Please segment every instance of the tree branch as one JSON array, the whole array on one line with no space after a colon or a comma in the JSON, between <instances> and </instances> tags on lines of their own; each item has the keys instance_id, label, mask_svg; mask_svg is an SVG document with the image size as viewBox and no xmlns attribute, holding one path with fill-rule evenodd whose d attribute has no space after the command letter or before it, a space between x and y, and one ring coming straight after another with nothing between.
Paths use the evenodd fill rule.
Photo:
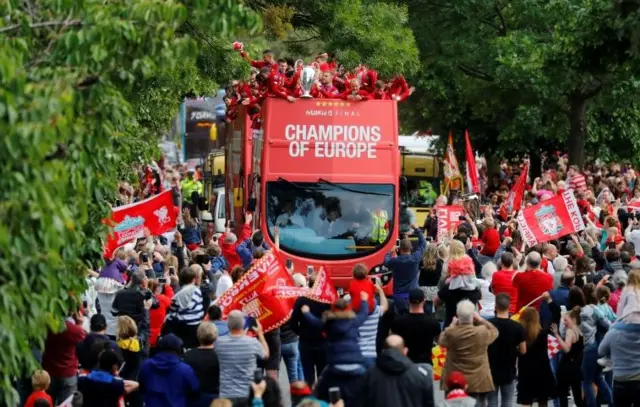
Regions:
<instances>
[{"instance_id":1,"label":"tree branch","mask_svg":"<svg viewBox=\"0 0 640 407\"><path fill-rule=\"evenodd\" d=\"M490 75L483 72L475 68L462 65L458 65L458 69L464 73L469 76L489 82L493 82L494 78Z\"/></svg>"},{"instance_id":2,"label":"tree branch","mask_svg":"<svg viewBox=\"0 0 640 407\"><path fill-rule=\"evenodd\" d=\"M301 43L317 39L321 37L320 35L316 35L305 39L299 40L290 40L282 41L287 44Z\"/></svg>"},{"instance_id":3,"label":"tree branch","mask_svg":"<svg viewBox=\"0 0 640 407\"><path fill-rule=\"evenodd\" d=\"M66 20L64 21L49 21L37 23L30 24L29 28L35 29L36 28L55 27L60 26L65 27L82 25L84 23L80 20ZM20 28L24 25L20 24L12 25L0 28L0 33L9 32Z\"/></svg>"},{"instance_id":4,"label":"tree branch","mask_svg":"<svg viewBox=\"0 0 640 407\"><path fill-rule=\"evenodd\" d=\"M500 21L501 25L501 29L499 30L503 37L507 35L507 28L506 21L503 14L502 13L500 8L497 3L496 1L494 4L494 8Z\"/></svg>"}]
</instances>

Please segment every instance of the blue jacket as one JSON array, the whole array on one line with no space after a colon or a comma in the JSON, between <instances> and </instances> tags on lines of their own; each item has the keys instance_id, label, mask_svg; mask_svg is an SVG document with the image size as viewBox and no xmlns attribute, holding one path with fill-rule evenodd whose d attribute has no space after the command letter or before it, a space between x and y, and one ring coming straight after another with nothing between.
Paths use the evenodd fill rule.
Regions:
<instances>
[{"instance_id":1,"label":"blue jacket","mask_svg":"<svg viewBox=\"0 0 640 407\"><path fill-rule=\"evenodd\" d=\"M192 368L181 360L177 354L166 352L160 352L143 363L138 378L140 385L140 391L145 403L145 407L187 407L189 397L196 393L199 387L199 383Z\"/></svg>"},{"instance_id":2,"label":"blue jacket","mask_svg":"<svg viewBox=\"0 0 640 407\"><path fill-rule=\"evenodd\" d=\"M558 288L550 291L549 293L553 302L559 307L564 306L568 308L568 299L570 288L565 286L559 286ZM547 302L543 301L541 305L540 313L542 326L546 326L552 322L559 324L559 321L552 321L553 317L552 313Z\"/></svg>"},{"instance_id":3,"label":"blue jacket","mask_svg":"<svg viewBox=\"0 0 640 407\"><path fill-rule=\"evenodd\" d=\"M326 357L327 365L354 364L363 364L364 360L358 343L359 337L359 328L365 321L369 315L368 308L368 302L363 301L357 314L352 311L326 311L323 317L324 322L311 313L304 313L304 318L312 325L326 332L328 343L326 349Z\"/></svg>"},{"instance_id":4,"label":"blue jacket","mask_svg":"<svg viewBox=\"0 0 640 407\"><path fill-rule=\"evenodd\" d=\"M625 379L634 376L640 375L640 365L637 360L640 360L640 324L624 323L620 321L613 324L602 340L599 346L599 354L602 356L610 356L613 366L613 375L614 379Z\"/></svg>"},{"instance_id":5,"label":"blue jacket","mask_svg":"<svg viewBox=\"0 0 640 407\"><path fill-rule=\"evenodd\" d=\"M211 265L211 272L215 274L224 269L228 269L228 263L224 257L222 256L218 256L214 257L210 257Z\"/></svg>"},{"instance_id":6,"label":"blue jacket","mask_svg":"<svg viewBox=\"0 0 640 407\"><path fill-rule=\"evenodd\" d=\"M187 244L195 243L199 243L201 242L201 238L200 234L201 232L200 228L196 226L197 227L179 229L180 233L182 234L184 243Z\"/></svg>"},{"instance_id":7,"label":"blue jacket","mask_svg":"<svg viewBox=\"0 0 640 407\"><path fill-rule=\"evenodd\" d=\"M244 269L250 266L253 260L253 251L254 247L253 243L251 239L247 239L236 247L236 252L240 257L242 261ZM262 247L265 250L269 250L269 246L263 242Z\"/></svg>"},{"instance_id":8,"label":"blue jacket","mask_svg":"<svg viewBox=\"0 0 640 407\"><path fill-rule=\"evenodd\" d=\"M418 246L416 250L409 255L402 255L392 258L389 252L385 257L384 265L392 271L394 286L394 294L407 294L412 288L418 288L418 280L420 265L426 245L426 241L421 230L417 230L418 240Z\"/></svg>"}]
</instances>

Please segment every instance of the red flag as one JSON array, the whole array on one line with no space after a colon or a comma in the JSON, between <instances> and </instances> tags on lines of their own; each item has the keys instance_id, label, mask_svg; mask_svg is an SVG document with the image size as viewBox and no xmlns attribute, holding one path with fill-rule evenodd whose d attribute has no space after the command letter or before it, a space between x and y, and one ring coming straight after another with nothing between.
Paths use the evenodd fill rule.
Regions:
<instances>
[{"instance_id":1,"label":"red flag","mask_svg":"<svg viewBox=\"0 0 640 407\"><path fill-rule=\"evenodd\" d=\"M563 236L581 231L585 228L580 210L576 201L572 190L567 190L561 194L542 202L535 206L523 209L518 216L518 221L520 229L526 242L530 247L536 244L559 238Z\"/></svg>"},{"instance_id":2,"label":"red flag","mask_svg":"<svg viewBox=\"0 0 640 407\"><path fill-rule=\"evenodd\" d=\"M338 298L337 292L332 282L329 273L322 266L316 274L314 285L305 295L307 297L316 301L329 304L333 304Z\"/></svg>"},{"instance_id":3,"label":"red flag","mask_svg":"<svg viewBox=\"0 0 640 407\"><path fill-rule=\"evenodd\" d=\"M270 249L263 257L256 261L240 280L239 280L217 300L217 305L221 307L224 320L232 310L241 310L246 314L257 319L261 324L264 331L268 332L279 327L287 321L291 314L296 298L307 293L308 289L295 287L292 277L288 272L275 252Z\"/></svg>"},{"instance_id":4,"label":"red flag","mask_svg":"<svg viewBox=\"0 0 640 407\"><path fill-rule=\"evenodd\" d=\"M449 133L447 148L445 152L445 156L443 162L443 168L445 183L445 193L449 190L457 190L461 189L461 175L457 159L455 155L452 132Z\"/></svg>"},{"instance_id":5,"label":"red flag","mask_svg":"<svg viewBox=\"0 0 640 407\"><path fill-rule=\"evenodd\" d=\"M442 242L447 236L453 224L456 228L461 222L460 217L464 215L464 206L437 206L437 216L438 220L437 241Z\"/></svg>"},{"instance_id":6,"label":"red flag","mask_svg":"<svg viewBox=\"0 0 640 407\"><path fill-rule=\"evenodd\" d=\"M471 144L469 136L468 130L465 130L466 154L466 161L467 169L466 174L468 191L474 193L479 193L480 191L478 179L478 174L476 166L475 157Z\"/></svg>"},{"instance_id":7,"label":"red flag","mask_svg":"<svg viewBox=\"0 0 640 407\"><path fill-rule=\"evenodd\" d=\"M172 190L168 190L145 200L131 204L114 208L111 217L102 221L112 226L112 229L107 237L107 241L104 247L103 254L105 258L111 258L116 249L128 243L145 236L147 232L153 235L159 235L175 228L178 211L173 204Z\"/></svg>"},{"instance_id":8,"label":"red flag","mask_svg":"<svg viewBox=\"0 0 640 407\"><path fill-rule=\"evenodd\" d=\"M508 196L506 201L501 205L500 210L500 214L503 220L506 220L507 216L515 211L519 211L521 207L526 184L526 180L528 172L529 163L527 162L524 166L522 171L518 179L511 189Z\"/></svg>"}]
</instances>

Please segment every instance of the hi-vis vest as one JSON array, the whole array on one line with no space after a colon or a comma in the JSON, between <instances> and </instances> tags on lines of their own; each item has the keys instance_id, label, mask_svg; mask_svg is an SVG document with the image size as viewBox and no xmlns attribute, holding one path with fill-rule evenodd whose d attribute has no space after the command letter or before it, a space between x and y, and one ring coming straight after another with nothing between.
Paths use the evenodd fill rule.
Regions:
<instances>
[{"instance_id":1,"label":"hi-vis vest","mask_svg":"<svg viewBox=\"0 0 640 407\"><path fill-rule=\"evenodd\" d=\"M203 187L202 183L194 179L190 180L186 179L181 182L182 195L182 199L187 201L191 201L191 196L196 190L201 197L203 194Z\"/></svg>"},{"instance_id":2,"label":"hi-vis vest","mask_svg":"<svg viewBox=\"0 0 640 407\"><path fill-rule=\"evenodd\" d=\"M372 242L378 243L382 243L387 240L388 230L388 215L386 211L382 210L378 210L372 213L373 225L373 229L371 238Z\"/></svg>"},{"instance_id":3,"label":"hi-vis vest","mask_svg":"<svg viewBox=\"0 0 640 407\"><path fill-rule=\"evenodd\" d=\"M432 186L428 181L421 180L420 182L419 180L419 196L424 200L428 202L433 201L437 198L437 195Z\"/></svg>"}]
</instances>

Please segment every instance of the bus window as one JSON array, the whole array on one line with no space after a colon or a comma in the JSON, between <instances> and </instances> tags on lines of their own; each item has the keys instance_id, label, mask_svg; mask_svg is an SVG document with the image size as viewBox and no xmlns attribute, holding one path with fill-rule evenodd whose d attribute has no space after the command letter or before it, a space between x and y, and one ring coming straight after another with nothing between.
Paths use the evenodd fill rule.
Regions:
<instances>
[{"instance_id":1,"label":"bus window","mask_svg":"<svg viewBox=\"0 0 640 407\"><path fill-rule=\"evenodd\" d=\"M267 183L267 193L266 197L268 230L273 240L273 227L278 224L280 231L280 247L285 251L308 258L337 260L358 257L370 254L381 248L391 238L394 212L394 186L390 184L335 184L326 182L310 183L298 183L282 181Z\"/></svg>"},{"instance_id":2,"label":"bus window","mask_svg":"<svg viewBox=\"0 0 640 407\"><path fill-rule=\"evenodd\" d=\"M407 177L406 187L403 187L402 196L406 201L407 205L411 207L433 207L438 196L439 186L439 180L435 179Z\"/></svg>"}]
</instances>

